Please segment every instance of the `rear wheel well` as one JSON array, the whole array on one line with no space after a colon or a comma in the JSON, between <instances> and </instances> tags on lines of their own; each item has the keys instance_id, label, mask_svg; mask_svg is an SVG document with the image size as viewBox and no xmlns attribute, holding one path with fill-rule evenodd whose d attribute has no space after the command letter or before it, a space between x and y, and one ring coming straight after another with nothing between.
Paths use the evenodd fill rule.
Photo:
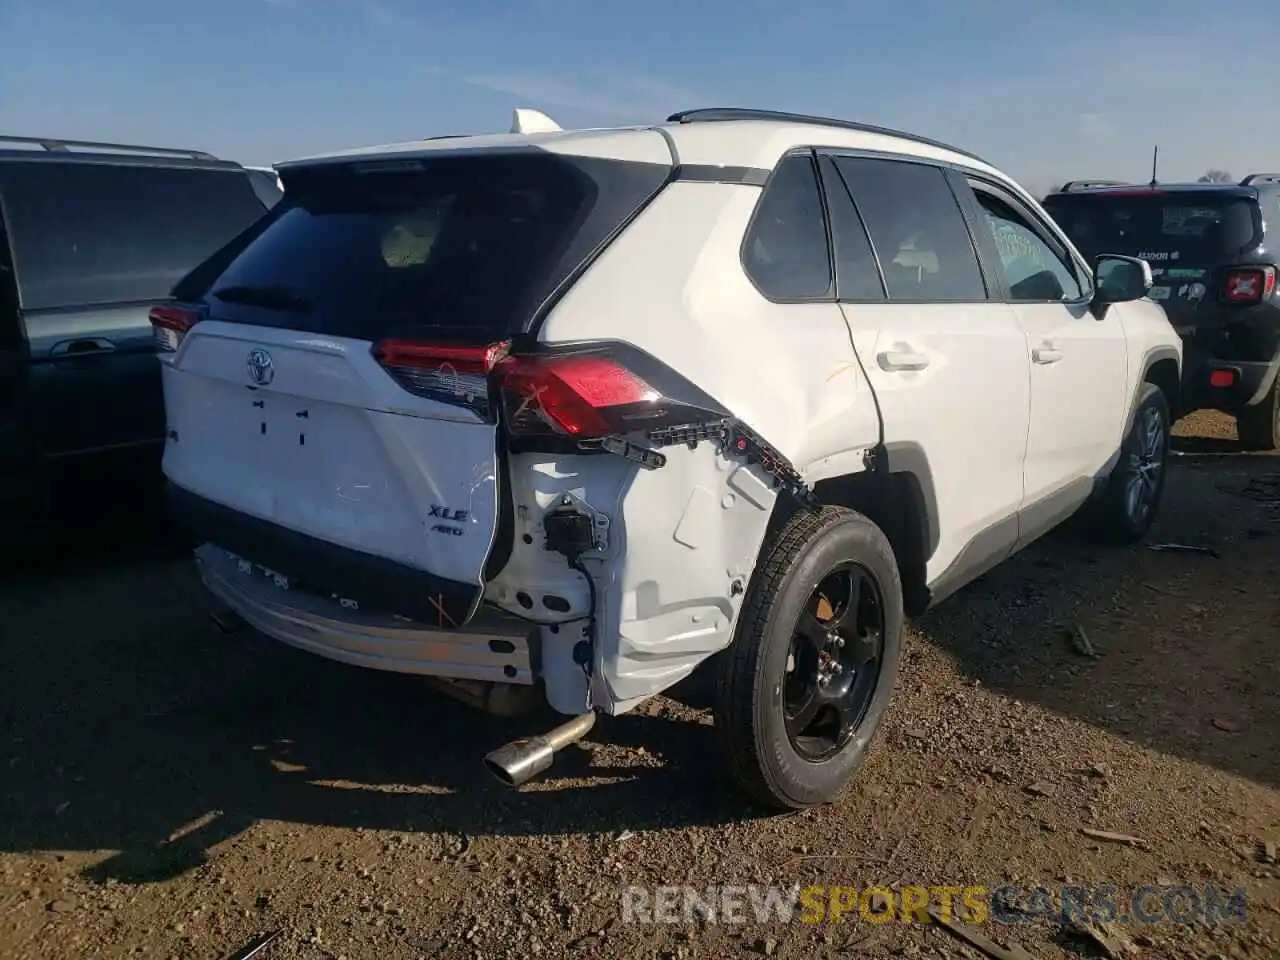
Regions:
<instances>
[{"instance_id":1,"label":"rear wheel well","mask_svg":"<svg viewBox=\"0 0 1280 960\"><path fill-rule=\"evenodd\" d=\"M910 472L884 473L869 471L834 477L818 482L813 492L823 505L844 507L863 514L881 529L892 546L903 586L905 613L915 617L928 607L929 597L925 576L927 555L926 546L928 525L924 497L918 481Z\"/></svg>"},{"instance_id":2,"label":"rear wheel well","mask_svg":"<svg viewBox=\"0 0 1280 960\"><path fill-rule=\"evenodd\" d=\"M1159 388L1165 396L1169 408L1171 421L1177 421L1182 415L1180 392L1181 392L1181 380L1177 361L1168 358L1157 361L1148 368L1144 375L1144 382L1153 384Z\"/></svg>"}]
</instances>

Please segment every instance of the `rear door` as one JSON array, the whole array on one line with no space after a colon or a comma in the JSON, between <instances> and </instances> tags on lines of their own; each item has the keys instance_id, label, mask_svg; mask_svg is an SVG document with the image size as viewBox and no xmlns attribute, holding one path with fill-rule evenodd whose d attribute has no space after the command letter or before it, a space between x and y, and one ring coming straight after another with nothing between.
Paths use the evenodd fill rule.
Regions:
<instances>
[{"instance_id":1,"label":"rear door","mask_svg":"<svg viewBox=\"0 0 1280 960\"><path fill-rule=\"evenodd\" d=\"M882 305L874 295L845 298L844 313L881 408L890 469L924 471L934 494L936 523L926 576L938 597L1007 557L1017 541L1029 412L1029 375L1026 342L1015 312L989 289L972 238L945 170L927 163L838 154L833 160L858 209L881 267L888 299Z\"/></svg>"},{"instance_id":2,"label":"rear door","mask_svg":"<svg viewBox=\"0 0 1280 960\"><path fill-rule=\"evenodd\" d=\"M165 367L165 395L171 433L163 471L176 486L265 531L259 541L263 555L301 536L324 561L276 571L337 592L350 588L357 570L383 560L426 575L440 588L439 613L448 626L466 621L481 597L487 559L498 534L504 493L498 455L496 415L488 400L486 347L524 331L538 307L664 183L670 166L527 151L486 154L444 150L442 157L314 166L286 173L287 196L266 227L197 298L208 318L194 325Z\"/></svg>"},{"instance_id":3,"label":"rear door","mask_svg":"<svg viewBox=\"0 0 1280 960\"><path fill-rule=\"evenodd\" d=\"M31 406L38 438L46 453L56 456L160 441L164 433L163 405L148 312L154 302L166 299L177 280L266 212L244 173L237 168L211 169L206 166L156 166L155 161L127 163L97 158L69 161L36 154L29 160L10 162L0 173L31 362Z\"/></svg>"}]
</instances>

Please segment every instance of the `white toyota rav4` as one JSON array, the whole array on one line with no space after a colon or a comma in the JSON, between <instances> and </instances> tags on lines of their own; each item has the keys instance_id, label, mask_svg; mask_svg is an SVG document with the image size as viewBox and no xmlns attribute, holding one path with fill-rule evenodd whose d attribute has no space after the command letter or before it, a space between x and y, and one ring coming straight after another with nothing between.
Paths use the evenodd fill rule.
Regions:
<instances>
[{"instance_id":1,"label":"white toyota rav4","mask_svg":"<svg viewBox=\"0 0 1280 960\"><path fill-rule=\"evenodd\" d=\"M1111 255L1088 265L1030 195L1002 172L957 147L868 125L750 110L710 109L634 128L562 131L544 116L520 110L512 133L396 144L278 164L286 196L264 219L195 271L151 317L161 352L169 432L164 464L175 514L199 537L198 565L222 612L286 643L355 665L432 676L434 685L498 712L546 703L572 721L489 753L489 769L516 785L544 770L557 748L586 733L597 715L623 713L706 665L715 678L716 720L733 774L760 801L792 809L832 799L861 763L889 702L903 646L904 618L939 601L1081 509L1101 535L1132 542L1148 530L1161 496L1171 414L1177 409L1182 348L1160 307L1144 298L1152 280L1145 262Z\"/></svg>"}]
</instances>

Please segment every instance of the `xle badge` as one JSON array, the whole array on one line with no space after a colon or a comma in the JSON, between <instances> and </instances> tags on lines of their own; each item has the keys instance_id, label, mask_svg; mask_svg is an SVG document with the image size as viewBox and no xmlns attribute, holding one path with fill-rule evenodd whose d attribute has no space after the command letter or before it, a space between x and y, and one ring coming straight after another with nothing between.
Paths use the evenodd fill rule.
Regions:
<instances>
[{"instance_id":1,"label":"xle badge","mask_svg":"<svg viewBox=\"0 0 1280 960\"><path fill-rule=\"evenodd\" d=\"M429 516L435 518L457 522L464 522L468 519L469 515L468 511L458 510L452 510L444 506L433 504L430 507Z\"/></svg>"},{"instance_id":2,"label":"xle badge","mask_svg":"<svg viewBox=\"0 0 1280 960\"><path fill-rule=\"evenodd\" d=\"M429 512L430 517L451 521L455 523L464 523L468 520L469 512L464 510L454 510L441 505L431 504ZM451 526L444 523L437 523L431 527L431 532L459 537L464 535L464 530L460 527Z\"/></svg>"}]
</instances>

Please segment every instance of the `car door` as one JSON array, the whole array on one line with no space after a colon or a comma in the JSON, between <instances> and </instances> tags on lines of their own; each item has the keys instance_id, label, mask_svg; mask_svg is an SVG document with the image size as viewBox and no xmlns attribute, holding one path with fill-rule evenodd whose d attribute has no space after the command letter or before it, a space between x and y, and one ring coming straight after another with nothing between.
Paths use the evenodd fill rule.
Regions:
<instances>
[{"instance_id":1,"label":"car door","mask_svg":"<svg viewBox=\"0 0 1280 960\"><path fill-rule=\"evenodd\" d=\"M1123 327L1115 312L1098 315L1091 309L1092 285L1085 267L1046 220L1011 192L992 182L972 178L968 181L977 210L975 229L999 271L1003 295L1015 312L1026 338L1030 367L1030 412L1021 539L1025 544L1073 512L1091 492L1095 481L1118 450L1129 405L1127 393L1127 345Z\"/></svg>"},{"instance_id":2,"label":"car door","mask_svg":"<svg viewBox=\"0 0 1280 960\"><path fill-rule=\"evenodd\" d=\"M66 159L33 153L32 159L10 162L1 174L26 339L30 349L30 401L36 435L45 454L58 456L162 441L164 433L164 409L148 309L157 301L166 299L177 280L266 212L242 169L233 166L102 157Z\"/></svg>"},{"instance_id":3,"label":"car door","mask_svg":"<svg viewBox=\"0 0 1280 960\"><path fill-rule=\"evenodd\" d=\"M1029 412L1029 365L1024 334L1011 307L989 294L989 283L946 171L933 163L836 153L825 161L829 182L842 184L846 192L830 188L834 224L841 206L853 201L846 223L866 229L884 287L881 296L845 292L840 298L855 346L880 407L890 470L916 472L933 507L926 575L936 600L1007 557L1017 541Z\"/></svg>"}]
</instances>

